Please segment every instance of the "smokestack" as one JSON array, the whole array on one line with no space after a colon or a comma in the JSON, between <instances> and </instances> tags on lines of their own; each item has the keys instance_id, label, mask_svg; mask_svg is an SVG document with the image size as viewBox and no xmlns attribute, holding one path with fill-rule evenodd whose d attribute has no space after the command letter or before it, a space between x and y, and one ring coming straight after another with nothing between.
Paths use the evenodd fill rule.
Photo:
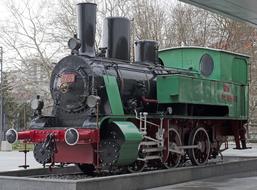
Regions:
<instances>
[{"instance_id":1,"label":"smokestack","mask_svg":"<svg viewBox=\"0 0 257 190\"><path fill-rule=\"evenodd\" d=\"M81 55L85 55L91 57L95 57L95 41L96 21L96 9L97 5L93 3L80 3L78 4L77 5L78 25L78 37L80 40L81 46L79 50L79 54Z\"/></svg>"},{"instance_id":2,"label":"smokestack","mask_svg":"<svg viewBox=\"0 0 257 190\"><path fill-rule=\"evenodd\" d=\"M158 63L158 43L157 41L149 40L140 40L135 42L135 62L140 64L141 63L150 64L154 64Z\"/></svg>"},{"instance_id":3,"label":"smokestack","mask_svg":"<svg viewBox=\"0 0 257 190\"><path fill-rule=\"evenodd\" d=\"M130 22L128 18L122 17L106 17L104 21L102 41L102 48L107 48L107 53L106 57L110 58L114 58L123 60L130 61Z\"/></svg>"}]
</instances>

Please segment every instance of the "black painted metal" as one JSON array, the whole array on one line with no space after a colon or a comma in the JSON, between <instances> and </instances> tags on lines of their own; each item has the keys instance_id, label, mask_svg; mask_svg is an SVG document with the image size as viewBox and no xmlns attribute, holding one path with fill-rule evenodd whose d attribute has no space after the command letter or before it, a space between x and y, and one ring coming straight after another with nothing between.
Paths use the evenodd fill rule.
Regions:
<instances>
[{"instance_id":1,"label":"black painted metal","mask_svg":"<svg viewBox=\"0 0 257 190\"><path fill-rule=\"evenodd\" d=\"M141 97L156 99L156 75L153 73L158 71L161 74L167 74L167 71L161 68L149 68L142 64L130 64L123 61L111 60L108 58L94 58L89 59L83 56L78 56L72 55L62 59L55 67L52 74L50 86L52 95L54 102L54 109L53 113L59 122L58 127L67 127L71 126L76 127L94 127L92 126L88 126L95 122L92 114L95 110L88 107L86 104L87 97L92 94L99 96L101 98L99 110L101 115L106 115L111 114L110 108L103 78L103 75L110 75L116 77L119 88L121 97L124 107L126 113L133 112L135 107L141 106ZM63 74L68 74L73 73L75 76L75 81L67 84L67 90L62 92L62 85L60 82Z\"/></svg>"},{"instance_id":2,"label":"black painted metal","mask_svg":"<svg viewBox=\"0 0 257 190\"><path fill-rule=\"evenodd\" d=\"M48 163L52 160L51 159L53 153L51 149L49 149L45 148L43 143L40 143L35 145L33 153L34 155L35 160L39 163L44 164Z\"/></svg>"},{"instance_id":3,"label":"black painted metal","mask_svg":"<svg viewBox=\"0 0 257 190\"><path fill-rule=\"evenodd\" d=\"M130 20L124 17L108 17L104 20L103 33L103 37L102 46L103 48L107 48L106 57L109 58L113 58L130 61Z\"/></svg>"},{"instance_id":4,"label":"black painted metal","mask_svg":"<svg viewBox=\"0 0 257 190\"><path fill-rule=\"evenodd\" d=\"M158 57L158 43L157 41L149 40L135 41L135 62L138 63L155 64L157 63Z\"/></svg>"},{"instance_id":5,"label":"black painted metal","mask_svg":"<svg viewBox=\"0 0 257 190\"><path fill-rule=\"evenodd\" d=\"M79 50L80 55L85 55L91 57L95 57L95 40L96 20L96 7L97 5L93 3L80 3L77 5L78 23L78 38L80 39L81 45L80 49Z\"/></svg>"}]
</instances>

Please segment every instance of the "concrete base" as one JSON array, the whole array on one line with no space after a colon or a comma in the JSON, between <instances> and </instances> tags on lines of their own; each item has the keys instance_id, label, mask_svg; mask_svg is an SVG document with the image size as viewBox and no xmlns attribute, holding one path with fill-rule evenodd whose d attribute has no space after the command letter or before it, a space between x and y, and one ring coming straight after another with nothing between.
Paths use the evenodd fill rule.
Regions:
<instances>
[{"instance_id":1,"label":"concrete base","mask_svg":"<svg viewBox=\"0 0 257 190\"><path fill-rule=\"evenodd\" d=\"M99 177L95 178L90 178L79 180L50 179L32 178L28 176L37 174L32 172L32 170L21 171L14 171L6 173L7 172L0 173L0 190L12 190L16 189L23 190L44 190L48 189L61 190L105 190L109 189L116 190L140 190L163 186L195 180L217 176L221 176L225 175L241 173L242 172L249 172L257 170L257 159L250 159L248 160L231 162L229 163L220 164L205 166L180 168L164 170L144 172L140 173L132 174L127 174L116 176ZM28 178L20 174L23 172L27 173ZM254 190L257 188L254 186ZM37 170L33 170L35 172Z\"/></svg>"},{"instance_id":2,"label":"concrete base","mask_svg":"<svg viewBox=\"0 0 257 190\"><path fill-rule=\"evenodd\" d=\"M2 141L1 144L1 151L12 151L12 145L6 141Z\"/></svg>"}]
</instances>

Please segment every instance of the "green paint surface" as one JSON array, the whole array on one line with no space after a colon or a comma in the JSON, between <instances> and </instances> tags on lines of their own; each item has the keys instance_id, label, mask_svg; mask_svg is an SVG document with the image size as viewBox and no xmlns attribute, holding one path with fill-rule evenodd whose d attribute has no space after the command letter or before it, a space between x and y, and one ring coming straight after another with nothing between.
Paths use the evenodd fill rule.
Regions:
<instances>
[{"instance_id":1,"label":"green paint surface","mask_svg":"<svg viewBox=\"0 0 257 190\"><path fill-rule=\"evenodd\" d=\"M213 80L219 80L227 82L234 82L242 84L247 85L248 81L248 70L249 58L248 56L216 49L197 47L181 47L177 48L166 49L159 51L159 56L163 63L165 67L182 69L187 70L191 70L198 73L202 78L207 78ZM207 77L201 75L200 68L200 62L201 58L204 54L208 54L212 57L214 64L214 69L211 75Z\"/></svg>"},{"instance_id":2,"label":"green paint surface","mask_svg":"<svg viewBox=\"0 0 257 190\"><path fill-rule=\"evenodd\" d=\"M113 121L119 128L123 134L124 142L121 146L119 158L117 164L120 165L125 165L133 163L136 160L138 156L138 147L143 138L137 127L131 122L125 121Z\"/></svg>"},{"instance_id":3,"label":"green paint surface","mask_svg":"<svg viewBox=\"0 0 257 190\"><path fill-rule=\"evenodd\" d=\"M227 83L220 81L203 79L201 78L179 75L163 76L157 76L157 99L160 104L165 103L165 104L180 103L196 104L207 105L214 105L227 106L229 109L229 117L248 117L248 86L241 85L234 83ZM227 87L227 90L223 89Z\"/></svg>"},{"instance_id":4,"label":"green paint surface","mask_svg":"<svg viewBox=\"0 0 257 190\"><path fill-rule=\"evenodd\" d=\"M159 56L166 68L174 68L180 70L192 71L195 75L191 77L182 75L162 76L158 76L157 81L157 98L159 103L184 103L228 106L229 110L229 117L235 117L239 118L244 117L248 117L249 100L248 73L249 57L246 55L239 54L221 50L199 47L179 47L177 48L172 48L159 51ZM205 54L211 55L214 65L212 73L208 76L202 76L201 71L200 63L201 57ZM230 101L226 100L226 98L230 98L235 96L236 100ZM229 90L224 92L224 86L228 86Z\"/></svg>"},{"instance_id":5,"label":"green paint surface","mask_svg":"<svg viewBox=\"0 0 257 190\"><path fill-rule=\"evenodd\" d=\"M115 77L113 76L108 75L104 75L104 80L107 93L109 102L110 104L111 110L113 115L124 115L124 112L122 103L121 99L117 82Z\"/></svg>"}]
</instances>

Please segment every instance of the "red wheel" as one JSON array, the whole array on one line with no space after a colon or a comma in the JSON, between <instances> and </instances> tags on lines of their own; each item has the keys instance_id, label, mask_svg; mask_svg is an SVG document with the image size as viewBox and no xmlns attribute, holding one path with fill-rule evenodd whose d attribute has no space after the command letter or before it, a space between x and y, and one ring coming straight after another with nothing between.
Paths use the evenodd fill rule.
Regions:
<instances>
[{"instance_id":1,"label":"red wheel","mask_svg":"<svg viewBox=\"0 0 257 190\"><path fill-rule=\"evenodd\" d=\"M164 166L167 168L173 168L179 166L180 162L181 162L182 154L180 148L178 147L183 145L182 144L180 136L177 130L173 128L170 128L169 131L169 154L168 159L165 161Z\"/></svg>"},{"instance_id":2,"label":"red wheel","mask_svg":"<svg viewBox=\"0 0 257 190\"><path fill-rule=\"evenodd\" d=\"M209 157L210 151L210 143L209 136L207 132L204 128L200 127L195 129L190 133L189 140L189 145L198 145L198 147L196 148L189 149L188 154L189 157L193 165L203 165L207 163Z\"/></svg>"}]
</instances>

